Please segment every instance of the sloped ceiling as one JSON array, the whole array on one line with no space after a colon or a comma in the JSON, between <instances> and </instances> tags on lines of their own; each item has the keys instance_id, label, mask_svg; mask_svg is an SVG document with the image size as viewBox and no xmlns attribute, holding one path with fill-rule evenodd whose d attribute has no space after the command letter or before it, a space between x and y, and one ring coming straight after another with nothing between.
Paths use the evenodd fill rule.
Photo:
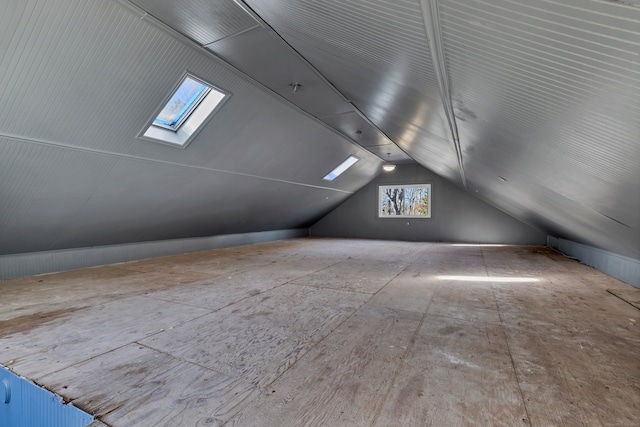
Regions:
<instances>
[{"instance_id":1,"label":"sloped ceiling","mask_svg":"<svg viewBox=\"0 0 640 427\"><path fill-rule=\"evenodd\" d=\"M532 2L525 0L330 0L319 2L244 0L246 4L311 64L398 146L419 163L441 175L466 186L467 190L514 216L553 234L637 258L640 254L640 4L626 1L574 0ZM453 120L447 123L447 103Z\"/></svg>"},{"instance_id":2,"label":"sloped ceiling","mask_svg":"<svg viewBox=\"0 0 640 427\"><path fill-rule=\"evenodd\" d=\"M0 254L4 254L309 226L378 174L382 160L227 65L212 54L115 1L91 0L0 0L0 17ZM232 93L228 101L185 150L137 138L186 70ZM351 154L361 160L332 183L321 178ZM254 19L239 10L239 25L251 25ZM235 30L231 24L213 37Z\"/></svg>"},{"instance_id":3,"label":"sloped ceiling","mask_svg":"<svg viewBox=\"0 0 640 427\"><path fill-rule=\"evenodd\" d=\"M640 7L632 1L574 0L532 2L524 0L268 0L109 0L0 0L0 164L2 205L0 223L12 225L1 237L0 254L302 226L309 224L374 178L382 161L417 162L508 213L553 234L640 259ZM186 69L232 93L231 99L185 151L135 138ZM349 173L329 185L320 178L351 153L362 159Z\"/></svg>"}]
</instances>

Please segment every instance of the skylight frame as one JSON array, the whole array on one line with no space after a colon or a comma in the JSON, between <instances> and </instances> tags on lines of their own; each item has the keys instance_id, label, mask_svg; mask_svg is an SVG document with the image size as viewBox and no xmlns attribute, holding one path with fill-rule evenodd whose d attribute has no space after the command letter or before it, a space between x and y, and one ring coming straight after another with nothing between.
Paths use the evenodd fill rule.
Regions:
<instances>
[{"instance_id":1,"label":"skylight frame","mask_svg":"<svg viewBox=\"0 0 640 427\"><path fill-rule=\"evenodd\" d=\"M165 128L176 132L181 126L191 115L194 111L207 96L212 89L212 87L205 83L188 75L186 75L182 81L174 91L169 99L165 104L160 113L156 117L152 123L153 125ZM160 118L160 116L164 110L169 104L175 95L186 82L188 79L200 84L200 87L196 93L189 99L187 103L177 115L175 120L171 122L168 122Z\"/></svg>"},{"instance_id":2,"label":"skylight frame","mask_svg":"<svg viewBox=\"0 0 640 427\"><path fill-rule=\"evenodd\" d=\"M349 157L342 162L330 172L322 178L325 181L329 181L329 182L333 181L345 172L361 159L354 155L350 155Z\"/></svg>"},{"instance_id":3,"label":"skylight frame","mask_svg":"<svg viewBox=\"0 0 640 427\"><path fill-rule=\"evenodd\" d=\"M173 88L138 135L137 138L149 140L174 147L185 149L197 135L217 113L230 98L231 93L205 80L186 70ZM190 104L186 110L180 113L176 123L171 126L155 123L161 113L188 78L203 85L207 88Z\"/></svg>"}]
</instances>

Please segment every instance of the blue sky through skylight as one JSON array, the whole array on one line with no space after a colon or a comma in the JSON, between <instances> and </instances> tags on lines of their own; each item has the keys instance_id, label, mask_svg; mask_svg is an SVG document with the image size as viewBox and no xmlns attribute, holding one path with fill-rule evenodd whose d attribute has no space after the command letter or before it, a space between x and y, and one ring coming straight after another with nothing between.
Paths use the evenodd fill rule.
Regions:
<instances>
[{"instance_id":1,"label":"blue sky through skylight","mask_svg":"<svg viewBox=\"0 0 640 427\"><path fill-rule=\"evenodd\" d=\"M344 172L359 160L356 156L350 156L349 157L328 174L322 180L332 181Z\"/></svg>"},{"instance_id":2,"label":"blue sky through skylight","mask_svg":"<svg viewBox=\"0 0 640 427\"><path fill-rule=\"evenodd\" d=\"M189 77L186 77L182 84L178 88L159 114L154 120L154 124L171 128L176 130L185 116L189 114L197 104L208 91L208 86L200 82Z\"/></svg>"}]
</instances>

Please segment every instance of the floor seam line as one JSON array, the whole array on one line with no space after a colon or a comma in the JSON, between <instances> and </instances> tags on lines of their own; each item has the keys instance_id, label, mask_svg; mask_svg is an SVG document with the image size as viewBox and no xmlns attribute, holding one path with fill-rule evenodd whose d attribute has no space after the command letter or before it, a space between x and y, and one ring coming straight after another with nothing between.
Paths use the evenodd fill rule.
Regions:
<instances>
[{"instance_id":1,"label":"floor seam line","mask_svg":"<svg viewBox=\"0 0 640 427\"><path fill-rule=\"evenodd\" d=\"M242 378L230 375L212 368L208 367L198 363L193 362L182 357L177 356L167 352L151 346L140 342L135 340L134 344L144 347L151 350L165 355L177 360L181 363L188 363L210 371L211 371L229 378L233 378L235 379L242 380Z\"/></svg>"},{"instance_id":2,"label":"floor seam line","mask_svg":"<svg viewBox=\"0 0 640 427\"><path fill-rule=\"evenodd\" d=\"M516 381L521 399L527 419L526 421L528 426L533 426L532 421L523 391L522 390L520 379L517 371L516 366L511 349L507 332L501 313L500 306L496 297L494 285L491 283L490 288L496 305L501 327L505 338L505 342ZM484 257L484 252L481 248L480 250L487 277L490 277L489 274L485 256Z\"/></svg>"},{"instance_id":3,"label":"floor seam line","mask_svg":"<svg viewBox=\"0 0 640 427\"><path fill-rule=\"evenodd\" d=\"M406 361L414 347L417 340L417 337L427 317L429 309L433 301L433 298L440 285L436 285L418 325L415 330L403 355L389 383L389 385L380 404L376 410L370 426L373 427L376 423L381 414L385 404L399 374L402 370ZM422 254L428 250L423 249L417 257L383 287L377 292L379 292L403 272L415 264Z\"/></svg>"},{"instance_id":4,"label":"floor seam line","mask_svg":"<svg viewBox=\"0 0 640 427\"><path fill-rule=\"evenodd\" d=\"M322 342L337 329L348 320L356 314L360 307L366 304L368 300L363 302L361 306L356 309L352 314L348 316L334 328L332 329L316 343L311 346L286 369L278 375L270 382L264 385L266 387L274 383L293 367L308 354L318 345ZM325 269L330 268L345 261L339 261L337 262L304 275L290 280L269 290L274 289L286 285L293 281L311 274L314 274ZM258 391L258 395L245 403L248 407L251 403L262 395L261 388L258 381L256 388ZM233 417L221 424L221 427L225 426Z\"/></svg>"}]
</instances>

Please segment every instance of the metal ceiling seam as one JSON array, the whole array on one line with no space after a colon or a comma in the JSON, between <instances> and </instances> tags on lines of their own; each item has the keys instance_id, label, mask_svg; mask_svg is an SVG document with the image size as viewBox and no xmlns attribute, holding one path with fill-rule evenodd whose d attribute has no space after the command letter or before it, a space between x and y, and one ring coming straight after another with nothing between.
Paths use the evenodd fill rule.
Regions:
<instances>
[{"instance_id":1,"label":"metal ceiling seam","mask_svg":"<svg viewBox=\"0 0 640 427\"><path fill-rule=\"evenodd\" d=\"M518 39L530 44L537 45L547 49L559 50L563 52L569 52L573 55L596 62L620 68L620 66L579 53L578 50L602 56L618 61L632 64L636 64L637 53L631 53L633 60L620 57L592 49L571 44L556 38L545 36L539 32L531 31L508 25L502 22L491 21L460 9L454 9L449 6L442 6L443 9L450 9L451 13L442 13L448 19L452 19L464 20L470 26L474 26L474 22L481 21L487 22L490 26L490 31L504 35L508 39ZM503 27L508 30L512 30L529 36L538 38L569 47L569 50L560 50L559 48L533 40L533 38L528 38L496 28L497 27ZM544 50L538 49L522 44L531 49L564 59L566 58L548 52ZM456 15L467 15L472 21ZM569 61L576 62L575 60L566 59ZM499 14L495 16L502 18ZM474 10L481 11L479 8Z\"/></svg>"},{"instance_id":2,"label":"metal ceiling seam","mask_svg":"<svg viewBox=\"0 0 640 427\"><path fill-rule=\"evenodd\" d=\"M291 181L275 178L265 177L247 173L230 171L203 166L191 165L163 160L125 154L85 147L81 147L70 144L60 143L33 138L29 138L16 135L12 135L4 133L0 133L0 138L4 138L20 142L41 145L93 154L102 155L124 159L136 160L151 163L175 166L189 169L193 169L223 173L259 179L268 181L277 182L306 187L339 192L347 194L352 194L355 192L341 189ZM368 151L361 147L363 151Z\"/></svg>"},{"instance_id":3,"label":"metal ceiling seam","mask_svg":"<svg viewBox=\"0 0 640 427\"><path fill-rule=\"evenodd\" d=\"M367 150L340 132L328 125L318 118L307 112L282 96L224 60L211 51L190 38L177 31L130 2L129 0L111 0L146 22L178 40L188 47L209 58L216 61L216 63L228 69L249 82L293 109L311 119L315 122L333 133L363 152L358 154L366 154L375 157L376 159L384 161L382 158Z\"/></svg>"},{"instance_id":4,"label":"metal ceiling seam","mask_svg":"<svg viewBox=\"0 0 640 427\"><path fill-rule=\"evenodd\" d=\"M587 11L594 14L605 16L628 21L640 24L640 19L636 19L624 16L605 13L599 11L586 9L582 7L574 6L566 3L558 6L565 7L570 9ZM606 3L607 6L616 7L623 7L629 10L634 10L640 12L638 5L632 4L627 4L620 1L613 1ZM556 5L558 5L557 0L537 0L546 3L550 3ZM587 0L595 4L601 5L605 4L605 3L600 0Z\"/></svg>"},{"instance_id":5,"label":"metal ceiling seam","mask_svg":"<svg viewBox=\"0 0 640 427\"><path fill-rule=\"evenodd\" d=\"M499 10L507 11L516 15L525 17L535 21L539 21L548 22L557 26L575 30L589 34L596 34L603 38L639 45L640 43L635 42L622 38L611 36L605 34L566 24L550 19L545 19L532 15L523 13L518 11L494 4L491 4L492 7ZM551 15L564 18L569 19L583 23L628 33L635 34L636 32L616 27L606 25L592 21L578 18L574 16L565 15L546 9L542 9L526 4L515 2L511 0L501 0L507 3L514 4L532 10L541 11L546 15ZM481 0L475 0L479 3L489 5ZM454 2L457 0L448 0Z\"/></svg>"},{"instance_id":6,"label":"metal ceiling seam","mask_svg":"<svg viewBox=\"0 0 640 427\"><path fill-rule=\"evenodd\" d=\"M574 123L577 125L579 124L584 127L589 128L589 135L594 136L591 132L595 132L602 138L624 138L624 134L620 133L617 129L611 128L607 128L607 117L600 114L597 115L603 117L595 123L591 120L586 119L574 113L573 118L582 119ZM561 109L549 107L549 105L558 105L556 104L548 104L546 105L541 105L539 109L526 111L526 115L531 116L538 116L542 119L543 117L535 113L535 111L542 112L551 109L556 111L560 114L565 111ZM502 101L503 105L512 105L507 111L522 109L523 103L513 102L513 99L502 96L498 96ZM561 131L566 141L579 141L573 133L568 131ZM510 123L510 128L517 127L522 128L521 124L515 124L508 120L503 123ZM527 103L540 104L536 101L528 98ZM613 153L609 150L606 150L601 154L605 155Z\"/></svg>"},{"instance_id":7,"label":"metal ceiling seam","mask_svg":"<svg viewBox=\"0 0 640 427\"><path fill-rule=\"evenodd\" d=\"M576 86L570 86L557 79L544 76L542 70L539 68L528 67L524 68L510 65L503 65L501 68L514 71L518 73L518 77L513 77L513 80L522 80L524 83L545 88L549 86L558 89L554 91L547 90L546 93L551 94L561 92L565 95L555 98L567 99L571 98L580 102L593 93L582 89ZM466 65L470 60L464 51L455 47L456 42L451 40L445 44L450 47L449 52L458 55L449 55L450 63L456 60L460 63ZM482 57L492 57L500 61L501 65L509 63L520 65L522 61L516 61L516 59L502 57L498 55L488 54ZM624 101L623 105L630 110L639 110L633 102L628 103ZM624 94L619 95L623 98L633 98ZM475 61L472 68L480 68ZM458 45L463 47L465 42L461 41ZM557 69L551 69L551 71L546 73L552 76L551 72ZM526 61L535 64L533 61ZM583 88L588 90L588 87Z\"/></svg>"},{"instance_id":8,"label":"metal ceiling seam","mask_svg":"<svg viewBox=\"0 0 640 427\"><path fill-rule=\"evenodd\" d=\"M515 45L537 53L539 58L552 57L561 60L552 62L569 66L561 61L574 63L607 73L620 76L617 72L600 66L604 65L615 69L638 72L627 67L637 65L637 58L631 60L587 49L579 46L571 45L553 38L544 37L539 34L501 24L494 24L490 31L481 32L477 25L473 25L471 21L472 15L463 12L455 14L443 13L443 19L450 31L474 31L489 39L495 40L494 44L502 43ZM600 59L580 53L583 51L603 57ZM508 30L516 31L529 37L506 31ZM534 37L544 40L545 42L533 40ZM469 19L458 15L467 15ZM550 43L558 44L562 47L555 46ZM577 71L581 71L581 68L573 68ZM565 55L570 55L576 59L570 58ZM506 28L498 30L498 26ZM612 63L613 59L619 63ZM592 64L599 64L598 66Z\"/></svg>"},{"instance_id":9,"label":"metal ceiling seam","mask_svg":"<svg viewBox=\"0 0 640 427\"><path fill-rule=\"evenodd\" d=\"M351 104L350 100L339 90L303 56L286 41L283 37L249 6L242 0L233 0L234 3L244 11L255 19L261 26L274 34L293 51L295 56L304 64L322 81L338 95L344 102Z\"/></svg>"},{"instance_id":10,"label":"metal ceiling seam","mask_svg":"<svg viewBox=\"0 0 640 427\"><path fill-rule=\"evenodd\" d=\"M571 97L551 97L554 93L547 91L541 91L536 89L544 89L545 85L534 83L535 81L512 76L512 82L517 82L521 81L529 86L524 87L518 86L515 90L531 95L535 95L538 99L527 98L527 105L535 104L539 105L542 111L554 110L559 114L568 114L561 103L557 103L560 99L564 100ZM608 134L613 133L619 133L618 127L624 124L614 118L599 112L592 112L591 116L602 120L598 122L598 127ZM489 71L489 69L475 62L472 67L468 65L468 61L462 58L452 57L450 62L460 64L464 69L484 72L483 76L490 80L494 80L497 84L502 81ZM524 104L517 102L513 102L513 97L506 97L499 93L495 96L501 98L507 102L511 101L515 105L523 106ZM575 102L580 103L585 100L571 96ZM607 126L610 121L618 122L611 126ZM635 122L640 124L640 121Z\"/></svg>"},{"instance_id":11,"label":"metal ceiling seam","mask_svg":"<svg viewBox=\"0 0 640 427\"><path fill-rule=\"evenodd\" d=\"M464 169L462 151L459 138L453 103L450 91L450 83L446 68L446 61L442 43L442 37L438 7L438 0L420 0L422 11L422 15L431 55L432 57L433 69L438 81L438 85L446 117L450 128L462 183L465 189L468 189Z\"/></svg>"},{"instance_id":12,"label":"metal ceiling seam","mask_svg":"<svg viewBox=\"0 0 640 427\"><path fill-rule=\"evenodd\" d=\"M297 58L303 63L324 83L337 94L346 102L351 105L355 112L372 127L380 133L390 143L394 145L408 157L412 158L408 153L399 146L384 132L374 123L355 105L312 64L292 46L260 16L249 6L242 0L232 0L240 7L268 30L273 32L279 39L289 47ZM351 139L347 137L344 134L340 133L339 134L351 141ZM355 142L353 140L352 142L362 148L364 148ZM315 119L323 123L319 118ZM371 153L380 159L381 157ZM387 159L382 158L383 162ZM371 152L370 151L365 148L367 152Z\"/></svg>"},{"instance_id":13,"label":"metal ceiling seam","mask_svg":"<svg viewBox=\"0 0 640 427\"><path fill-rule=\"evenodd\" d=\"M581 86L586 89L593 89L593 84L597 84L601 83L594 77L599 77L612 83L621 84L635 90L636 85L623 83L618 80L590 72L565 64L526 52L522 49L519 50L514 47L499 44L492 41L486 41L482 44L476 40L471 41L465 33L455 31L447 33L447 40L444 45L449 47L448 51L459 52L462 56L466 53L460 48L469 45L475 45L494 52L496 57L519 64L525 62L530 64L537 65L537 73L543 73L542 69L551 70L547 73L561 74L565 80L575 84L575 87ZM564 70L567 69L577 72L584 72L588 76L579 76ZM640 80L631 76L618 75L620 77L627 80ZM636 105L636 99L631 96L625 96L632 101L630 108ZM632 68L623 68L623 70L632 73L637 73ZM606 73L613 73L607 70L595 68ZM529 49L529 47L522 45L517 45L523 48ZM458 24L448 23L448 25L455 26ZM517 56L512 53L518 53L521 56ZM527 68L532 70L535 68L529 67ZM588 64L582 64L586 67Z\"/></svg>"},{"instance_id":14,"label":"metal ceiling seam","mask_svg":"<svg viewBox=\"0 0 640 427\"><path fill-rule=\"evenodd\" d=\"M397 8L393 9L393 13L383 13L380 9L381 4L376 4L376 8L365 12L360 9L366 5L362 4L355 8L345 8L345 3L335 2L330 6L335 10L341 11L340 17L352 16L354 12L360 17L366 17L367 24L377 22L384 26L376 31L372 31L367 28L358 28L357 30L351 27L345 29L343 24L333 19L328 19L322 22L338 27L343 30L347 30L355 34L361 34L366 37L374 36L389 43L396 41L408 44L411 40L420 41L424 35L421 30L419 34L414 31L412 27L405 25L407 20L403 19L402 27L404 31L400 34L394 34L394 40L390 40L388 34L394 30L390 31L380 32L388 29L385 20L375 19L383 14L394 19L395 24L401 25L397 21L399 12ZM298 13L294 10L286 12L293 18L297 18L301 20L309 16L304 13ZM327 5L321 8L313 6L322 2L318 2L315 4L309 3L308 8L313 9L317 16L323 11L327 9ZM320 22L316 22L315 27L322 26ZM352 15L349 15L350 11Z\"/></svg>"},{"instance_id":15,"label":"metal ceiling seam","mask_svg":"<svg viewBox=\"0 0 640 427\"><path fill-rule=\"evenodd\" d=\"M516 20L497 13L493 13L486 10L471 6L465 3L463 6L481 13L492 16L503 21L510 21L518 25L534 29L535 30L542 30L545 32L564 37L575 40L577 40L588 43L593 45L602 47L608 50L614 50L632 55L637 55L635 51L623 49L602 43L571 35L567 33L554 30L547 28L541 28L521 20ZM603 34L584 30L577 27L569 27L569 28L583 32L592 35L602 36ZM551 39L550 37L546 37L536 32L538 36ZM629 42L628 40L624 40L614 39L620 41ZM640 42L631 44L640 45ZM457 4L455 0L449 0ZM522 28L517 28L518 30L522 30ZM547 21L552 23L552 21ZM508 25L500 24L506 26Z\"/></svg>"},{"instance_id":16,"label":"metal ceiling seam","mask_svg":"<svg viewBox=\"0 0 640 427\"><path fill-rule=\"evenodd\" d=\"M543 73L561 74L564 75L563 80L569 80L573 87L568 84L563 84L565 90L570 90L574 93L579 93L577 89L594 89L588 83L597 84L600 82L594 78L599 77L606 80L610 83L621 87L624 86L631 90L637 90L637 86L595 74L589 73L589 77L579 76L579 82L574 79L570 79L571 74L562 68L573 68L566 65L557 63L557 68L552 61L551 65L545 64L549 61L522 51L518 52L528 58L526 59L504 52L507 50L516 52L515 49L509 48L499 49L497 44L495 48L491 47L486 44L481 45L477 43L468 41L464 34L447 34L448 41L444 44L448 46L451 53L456 53L460 56L466 56L466 53L473 50L468 49L465 53L464 47L468 45L475 44L492 51L491 55L495 58L501 61L511 62L520 65L523 61L538 67L526 67L530 74L534 74L538 75L542 78ZM636 109L635 97L622 93L622 97L632 101L626 106L631 109ZM620 75L620 77L626 80L635 80L633 77ZM539 58L540 62L535 61L535 58ZM559 78L553 80L560 82ZM544 72L542 69L549 70Z\"/></svg>"},{"instance_id":17,"label":"metal ceiling seam","mask_svg":"<svg viewBox=\"0 0 640 427\"><path fill-rule=\"evenodd\" d=\"M251 31L262 27L258 24L255 25L240 31L233 33L221 38L208 43L201 45L207 49L216 43L227 40L234 37L244 34Z\"/></svg>"},{"instance_id":18,"label":"metal ceiling seam","mask_svg":"<svg viewBox=\"0 0 640 427\"><path fill-rule=\"evenodd\" d=\"M416 46L423 45L425 35L423 27L420 36L410 37L402 37L403 33L399 35L394 33L392 38L388 35L381 37L378 33L370 31L368 28L361 26L357 28L353 28L353 23L349 26L343 25L336 23L332 20L319 22L308 22L304 21L305 32L311 32L315 34L319 31L331 34L331 30L327 26L332 25L340 29L341 38L333 40L332 38L331 43L335 53L336 49L345 54L351 55L353 50L360 51L363 47L361 43L357 46L345 42L345 40L357 40L361 38L368 40L367 45L373 44L381 51L383 43L386 50L392 50L397 49L397 45L407 48L411 47L411 53L413 60L418 58L421 60L419 64L421 74L425 68L431 69L430 60L430 54L427 54L425 50ZM394 65L394 61L386 56L384 52L380 52L368 49L366 52L367 59L376 59L372 62L374 69L380 61L389 65ZM306 15L298 13L294 11L287 11L294 22L297 16L302 22ZM423 78L429 78L430 76L419 76L414 72L418 70L410 70L411 74L418 79ZM377 42L373 42L373 37L377 37ZM345 37L350 34L353 37ZM403 30L407 28L403 26Z\"/></svg>"},{"instance_id":19,"label":"metal ceiling seam","mask_svg":"<svg viewBox=\"0 0 640 427\"><path fill-rule=\"evenodd\" d=\"M360 14L366 14L374 19L378 20L380 24L385 24L385 21L375 18L385 15L391 17L395 20L402 16L403 21L408 22L408 18L413 18L413 9L414 5L413 1L400 0L396 0L392 2L387 2L388 6L379 1L375 2L362 2L353 7L349 3L353 4L354 2L332 0L331 8L340 12L348 12ZM309 9L315 9L316 13L320 11L318 4L322 4L322 2L309 2ZM348 14L343 13L339 13L340 16L348 16ZM372 3L374 7L369 7ZM322 10L326 9L325 5Z\"/></svg>"}]
</instances>

